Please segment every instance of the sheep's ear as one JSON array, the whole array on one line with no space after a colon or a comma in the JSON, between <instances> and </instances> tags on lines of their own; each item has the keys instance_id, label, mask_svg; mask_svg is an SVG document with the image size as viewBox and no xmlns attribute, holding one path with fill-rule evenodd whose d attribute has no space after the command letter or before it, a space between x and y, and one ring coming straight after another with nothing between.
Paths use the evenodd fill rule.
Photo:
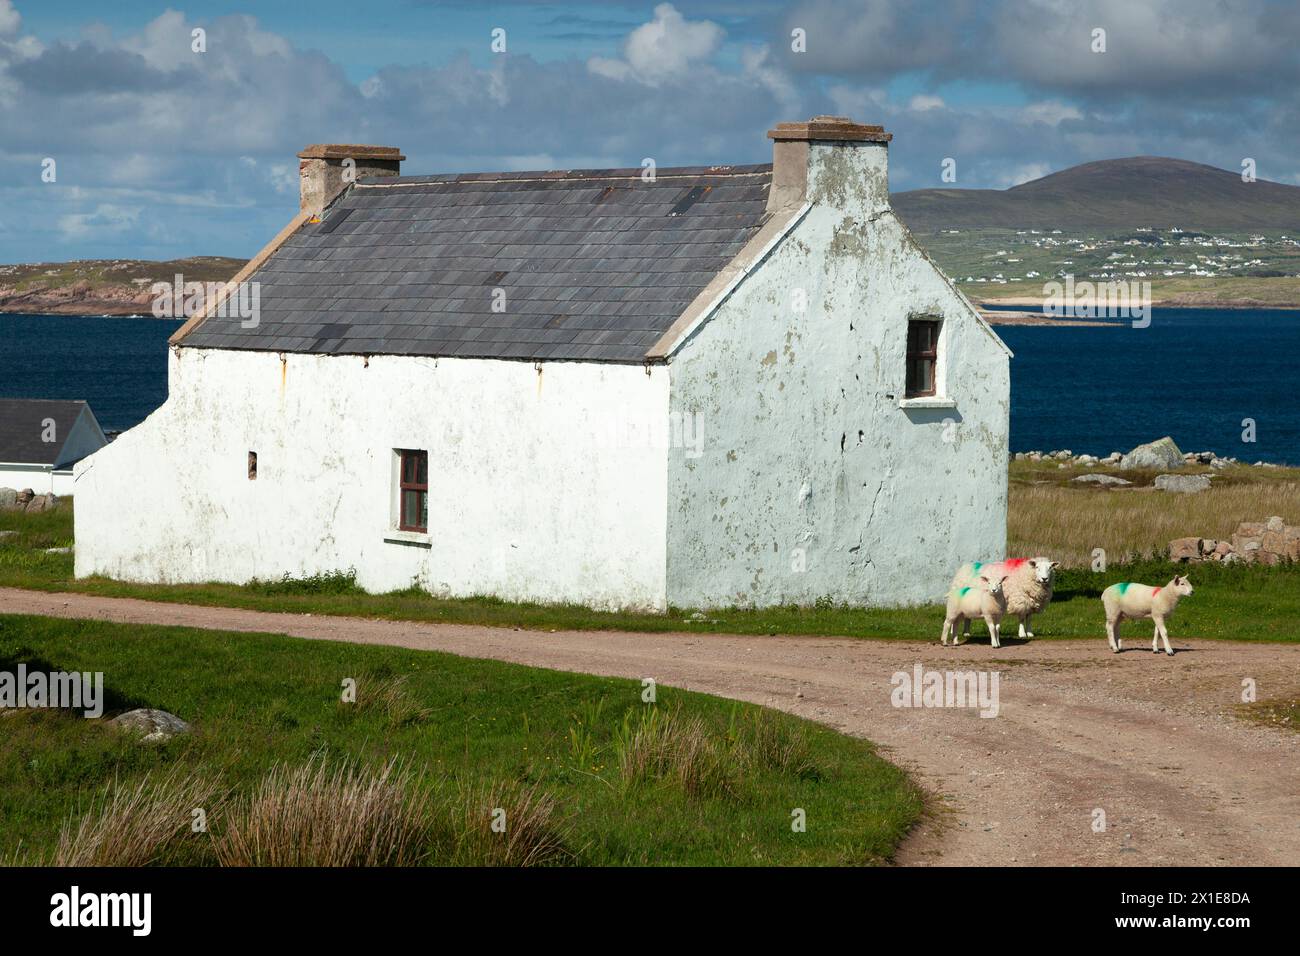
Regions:
<instances>
[{"instance_id":1,"label":"sheep's ear","mask_svg":"<svg viewBox=\"0 0 1300 956\"><path fill-rule=\"evenodd\" d=\"M1055 569L1059 567L1061 563L1054 561L1050 563L1050 569Z\"/></svg>"},{"instance_id":2,"label":"sheep's ear","mask_svg":"<svg viewBox=\"0 0 1300 956\"><path fill-rule=\"evenodd\" d=\"M1174 584L1177 585L1182 583L1183 579L1177 574L1174 579Z\"/></svg>"},{"instance_id":3,"label":"sheep's ear","mask_svg":"<svg viewBox=\"0 0 1300 956\"><path fill-rule=\"evenodd\" d=\"M988 579L985 575L981 575L979 579L981 581L988 583Z\"/></svg>"},{"instance_id":4,"label":"sheep's ear","mask_svg":"<svg viewBox=\"0 0 1300 956\"><path fill-rule=\"evenodd\" d=\"M1032 559L1028 562L1030 567L1032 567L1036 568L1036 561Z\"/></svg>"}]
</instances>

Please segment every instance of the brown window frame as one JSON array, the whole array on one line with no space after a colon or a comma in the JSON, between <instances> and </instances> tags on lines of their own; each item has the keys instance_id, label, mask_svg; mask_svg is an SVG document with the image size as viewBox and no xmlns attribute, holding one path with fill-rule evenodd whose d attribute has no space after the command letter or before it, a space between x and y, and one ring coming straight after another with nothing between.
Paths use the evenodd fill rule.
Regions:
<instances>
[{"instance_id":1,"label":"brown window frame","mask_svg":"<svg viewBox=\"0 0 1300 956\"><path fill-rule=\"evenodd\" d=\"M428 495L428 450L399 449L398 494L397 508L398 512L398 530L420 533L427 533ZM424 526L405 524L405 501L408 491L422 496L417 512L425 516ZM412 473L417 480L420 473L420 461L423 460L424 470L424 482L406 480L407 474L407 461L414 458L415 463Z\"/></svg>"},{"instance_id":2,"label":"brown window frame","mask_svg":"<svg viewBox=\"0 0 1300 956\"><path fill-rule=\"evenodd\" d=\"M937 371L939 343L943 320L931 318L908 319L906 348L905 381L904 397L908 399L930 397L937 395ZM930 386L928 390L920 390L914 386L912 371L916 362L928 362L930 366ZM931 349L913 349L913 328L920 326L932 326Z\"/></svg>"}]
</instances>

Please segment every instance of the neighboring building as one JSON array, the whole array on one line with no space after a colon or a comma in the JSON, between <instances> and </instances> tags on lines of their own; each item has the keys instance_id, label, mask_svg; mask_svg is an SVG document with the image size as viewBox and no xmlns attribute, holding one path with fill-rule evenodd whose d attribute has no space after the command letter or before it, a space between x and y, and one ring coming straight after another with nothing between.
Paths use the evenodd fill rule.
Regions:
<instances>
[{"instance_id":1,"label":"neighboring building","mask_svg":"<svg viewBox=\"0 0 1300 956\"><path fill-rule=\"evenodd\" d=\"M70 495L73 491L73 465L109 442L86 401L0 399L0 488L31 489L38 494Z\"/></svg>"},{"instance_id":2,"label":"neighboring building","mask_svg":"<svg viewBox=\"0 0 1300 956\"><path fill-rule=\"evenodd\" d=\"M370 591L417 586L438 594L637 608L832 601L889 606L937 599L959 563L1004 554L1010 353L967 300L918 247L888 204L887 132L833 116L776 127L773 165L583 171L401 177L394 148L314 145L301 154L302 211L238 278L260 284L257 320L197 315L174 335L166 404L77 469L76 572L140 581L240 581L352 568Z\"/></svg>"}]
</instances>

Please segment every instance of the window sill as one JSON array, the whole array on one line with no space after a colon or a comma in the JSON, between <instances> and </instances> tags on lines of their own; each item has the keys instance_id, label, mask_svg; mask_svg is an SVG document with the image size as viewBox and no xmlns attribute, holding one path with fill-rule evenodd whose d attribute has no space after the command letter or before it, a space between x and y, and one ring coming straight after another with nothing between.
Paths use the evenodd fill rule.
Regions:
<instances>
[{"instance_id":1,"label":"window sill","mask_svg":"<svg viewBox=\"0 0 1300 956\"><path fill-rule=\"evenodd\" d=\"M384 540L391 543L412 544L427 547L431 546L431 536L427 533L390 529L384 533Z\"/></svg>"},{"instance_id":2,"label":"window sill","mask_svg":"<svg viewBox=\"0 0 1300 956\"><path fill-rule=\"evenodd\" d=\"M945 409L956 408L957 402L951 398L940 396L923 396L925 397L905 398L899 400L898 407L902 409Z\"/></svg>"}]
</instances>

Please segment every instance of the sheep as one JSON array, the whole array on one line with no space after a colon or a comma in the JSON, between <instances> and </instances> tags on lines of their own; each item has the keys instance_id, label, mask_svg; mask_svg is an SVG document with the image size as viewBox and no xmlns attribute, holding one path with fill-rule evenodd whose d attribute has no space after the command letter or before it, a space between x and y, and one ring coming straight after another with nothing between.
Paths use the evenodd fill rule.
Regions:
<instances>
[{"instance_id":1,"label":"sheep","mask_svg":"<svg viewBox=\"0 0 1300 956\"><path fill-rule=\"evenodd\" d=\"M1041 555L1032 559L1020 558L991 563L974 562L963 565L954 576L951 587L972 586L980 575L1005 576L1007 580L1004 589L1007 604L1006 613L1019 618L1019 638L1034 638L1034 633L1028 629L1032 615L1043 611L1051 601L1054 583L1054 575L1059 563ZM970 623L968 619L965 623L965 634L969 636Z\"/></svg>"},{"instance_id":2,"label":"sheep","mask_svg":"<svg viewBox=\"0 0 1300 956\"><path fill-rule=\"evenodd\" d=\"M953 635L953 646L958 646L961 637L956 624L964 622L968 627L971 618L982 617L988 628L993 648L1000 647L1000 622L1006 611L1006 597L1002 589L1007 576L991 578L980 575L980 586L966 586L954 588L948 596L945 622L941 634L941 643L946 647L949 634Z\"/></svg>"},{"instance_id":3,"label":"sheep","mask_svg":"<svg viewBox=\"0 0 1300 956\"><path fill-rule=\"evenodd\" d=\"M1186 576L1177 576L1164 587L1153 587L1139 583L1123 582L1112 585L1103 591L1101 598L1105 610L1107 639L1113 652L1119 653L1122 647L1119 635L1119 625L1124 618L1134 619L1151 618L1154 623L1152 653L1159 653L1157 642L1162 638L1166 654L1173 657L1174 652L1170 645L1166 621L1172 614L1181 598L1193 594L1193 588Z\"/></svg>"}]
</instances>

